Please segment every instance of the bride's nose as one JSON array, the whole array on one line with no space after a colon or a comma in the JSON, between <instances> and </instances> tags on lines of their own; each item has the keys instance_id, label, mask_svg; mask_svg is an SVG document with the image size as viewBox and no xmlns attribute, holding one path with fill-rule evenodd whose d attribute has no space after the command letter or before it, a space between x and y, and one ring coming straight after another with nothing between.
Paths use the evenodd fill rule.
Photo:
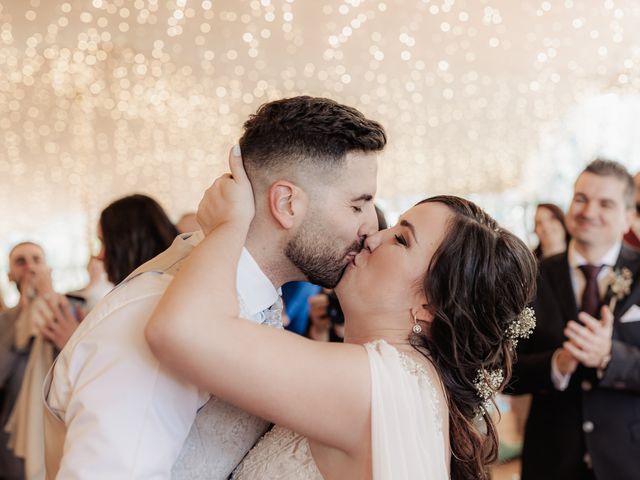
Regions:
<instances>
[{"instance_id":1,"label":"bride's nose","mask_svg":"<svg viewBox=\"0 0 640 480\"><path fill-rule=\"evenodd\" d=\"M366 237L364 244L364 248L372 252L381 244L383 234L382 231L379 231L375 233Z\"/></svg>"}]
</instances>

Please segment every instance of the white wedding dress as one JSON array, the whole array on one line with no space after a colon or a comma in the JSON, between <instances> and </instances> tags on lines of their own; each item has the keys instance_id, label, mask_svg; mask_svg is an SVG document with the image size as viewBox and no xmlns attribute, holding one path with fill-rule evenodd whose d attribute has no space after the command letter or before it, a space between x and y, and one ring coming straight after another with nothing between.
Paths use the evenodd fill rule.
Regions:
<instances>
[{"instance_id":1,"label":"white wedding dress","mask_svg":"<svg viewBox=\"0 0 640 480\"><path fill-rule=\"evenodd\" d=\"M433 366L417 362L381 340L365 345L369 359L372 382L372 480L443 480L449 478L449 462L450 458L447 403L440 381ZM233 480L319 480L323 479L312 457L307 439L286 429L276 426L261 439L240 464L233 475Z\"/></svg>"}]
</instances>

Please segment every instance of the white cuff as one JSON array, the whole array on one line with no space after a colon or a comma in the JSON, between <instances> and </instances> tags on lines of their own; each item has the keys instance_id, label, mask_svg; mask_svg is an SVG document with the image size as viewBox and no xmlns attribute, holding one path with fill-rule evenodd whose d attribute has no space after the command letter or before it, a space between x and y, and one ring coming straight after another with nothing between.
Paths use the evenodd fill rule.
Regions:
<instances>
[{"instance_id":1,"label":"white cuff","mask_svg":"<svg viewBox=\"0 0 640 480\"><path fill-rule=\"evenodd\" d=\"M557 390L562 391L566 390L570 381L571 377L570 373L564 375L560 373L559 369L557 365L557 357L559 353L559 350L556 350L553 355L551 361L551 379L553 384Z\"/></svg>"}]
</instances>

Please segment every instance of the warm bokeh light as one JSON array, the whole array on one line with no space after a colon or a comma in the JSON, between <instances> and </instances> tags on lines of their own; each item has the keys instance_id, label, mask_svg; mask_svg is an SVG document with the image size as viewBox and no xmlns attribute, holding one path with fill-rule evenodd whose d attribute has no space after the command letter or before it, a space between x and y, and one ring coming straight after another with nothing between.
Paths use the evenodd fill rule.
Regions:
<instances>
[{"instance_id":1,"label":"warm bokeh light","mask_svg":"<svg viewBox=\"0 0 640 480\"><path fill-rule=\"evenodd\" d=\"M81 266L101 208L116 197L139 190L157 197L175 218L195 206L203 189L224 169L227 149L237 138L246 117L265 101L300 94L327 96L359 108L388 127L390 144L381 162L380 197L394 213L410 198L441 192L481 195L499 210L508 198L514 209L500 215L522 223L525 203L539 197L567 195L543 190L560 177L565 182L603 146L596 141L573 150L566 146L568 132L565 121L576 108L603 94L632 95L640 90L640 4L635 0L576 1L400 0L289 1L279 0L96 0L90 1L0 0L0 209L0 243L6 246L23 237L36 235L56 252L58 264ZM631 145L619 152L628 166L640 166L638 137L618 139ZM608 133L596 128L592 139Z\"/></svg>"}]
</instances>

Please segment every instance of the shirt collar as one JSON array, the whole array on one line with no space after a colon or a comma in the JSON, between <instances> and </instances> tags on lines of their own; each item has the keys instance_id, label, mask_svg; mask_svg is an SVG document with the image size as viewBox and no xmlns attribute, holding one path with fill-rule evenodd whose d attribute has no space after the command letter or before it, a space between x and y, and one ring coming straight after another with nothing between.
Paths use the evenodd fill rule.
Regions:
<instances>
[{"instance_id":1,"label":"shirt collar","mask_svg":"<svg viewBox=\"0 0 640 480\"><path fill-rule=\"evenodd\" d=\"M611 267L614 267L620 254L622 246L622 242L618 241L601 257L597 263L597 265L603 265ZM583 265L587 265L588 263L586 259L579 253L575 247L574 241L571 241L568 249L568 259L569 265L573 268L577 268Z\"/></svg>"},{"instance_id":2,"label":"shirt collar","mask_svg":"<svg viewBox=\"0 0 640 480\"><path fill-rule=\"evenodd\" d=\"M272 306L278 299L280 294L252 256L244 246L240 256L238 267L236 284L238 293L242 300L244 306L247 310L246 315L253 316ZM204 237L203 231L198 231L179 236L182 240L193 246L197 245Z\"/></svg>"},{"instance_id":3,"label":"shirt collar","mask_svg":"<svg viewBox=\"0 0 640 480\"><path fill-rule=\"evenodd\" d=\"M247 247L243 247L239 261L237 276L237 289L240 296L243 300L248 314L252 316L272 306L279 298L279 293L272 283L246 248Z\"/></svg>"}]
</instances>

